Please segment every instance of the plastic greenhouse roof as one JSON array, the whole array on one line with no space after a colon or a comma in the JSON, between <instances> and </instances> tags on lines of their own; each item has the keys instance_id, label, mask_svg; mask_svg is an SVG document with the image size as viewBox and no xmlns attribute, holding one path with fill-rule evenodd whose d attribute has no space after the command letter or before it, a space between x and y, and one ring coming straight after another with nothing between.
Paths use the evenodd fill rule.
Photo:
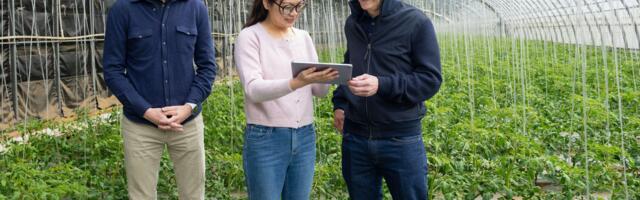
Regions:
<instances>
[{"instance_id":1,"label":"plastic greenhouse roof","mask_svg":"<svg viewBox=\"0 0 640 200\"><path fill-rule=\"evenodd\" d=\"M573 43L577 41L583 41L590 44L599 44L603 43L612 46L637 49L640 36L640 30L638 26L640 19L640 0L635 0L435 0L429 9L445 17L431 16L439 22L457 25L462 24L471 24L484 27L494 25L498 29L503 29L502 34L513 35L521 35L531 39L542 39ZM581 30L587 33L582 35Z\"/></svg>"}]
</instances>

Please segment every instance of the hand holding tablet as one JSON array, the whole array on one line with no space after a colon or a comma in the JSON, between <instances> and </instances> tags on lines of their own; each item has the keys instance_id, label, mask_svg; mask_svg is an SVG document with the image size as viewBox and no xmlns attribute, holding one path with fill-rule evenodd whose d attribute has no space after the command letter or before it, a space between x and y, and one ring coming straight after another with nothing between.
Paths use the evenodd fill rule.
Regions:
<instances>
[{"instance_id":1,"label":"hand holding tablet","mask_svg":"<svg viewBox=\"0 0 640 200\"><path fill-rule=\"evenodd\" d=\"M323 82L330 84L346 84L351 78L352 68L352 64L343 64L325 63L303 62L298 62L294 61L292 64L292 73L293 77L297 77L299 73L303 71L308 68L315 67L315 72L323 71L330 68L338 72L338 78L329 81Z\"/></svg>"}]
</instances>

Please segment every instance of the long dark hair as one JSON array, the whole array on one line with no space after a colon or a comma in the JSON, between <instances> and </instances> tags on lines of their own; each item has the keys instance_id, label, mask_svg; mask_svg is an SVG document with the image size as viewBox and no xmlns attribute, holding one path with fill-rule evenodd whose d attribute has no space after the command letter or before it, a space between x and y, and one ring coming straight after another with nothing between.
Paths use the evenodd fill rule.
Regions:
<instances>
[{"instance_id":1,"label":"long dark hair","mask_svg":"<svg viewBox=\"0 0 640 200\"><path fill-rule=\"evenodd\" d=\"M243 28L245 28L256 24L263 21L267 18L268 14L268 11L263 4L263 0L254 0L253 6L252 7L250 16ZM267 0L268 4L271 5L276 2L274 1L276 0Z\"/></svg>"}]
</instances>

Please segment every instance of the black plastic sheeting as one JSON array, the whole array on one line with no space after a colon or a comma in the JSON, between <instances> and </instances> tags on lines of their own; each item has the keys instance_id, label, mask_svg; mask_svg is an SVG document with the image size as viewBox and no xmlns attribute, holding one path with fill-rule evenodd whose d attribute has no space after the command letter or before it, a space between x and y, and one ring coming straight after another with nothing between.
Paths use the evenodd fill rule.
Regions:
<instances>
[{"instance_id":1,"label":"black plastic sheeting","mask_svg":"<svg viewBox=\"0 0 640 200\"><path fill-rule=\"evenodd\" d=\"M96 76L95 82L97 106L98 109L104 109L110 107L119 103L119 102L116 98L108 89L105 80L104 82L103 70L102 61L101 63L103 52L103 46L102 42L97 46L96 55L94 58L96 62L97 78Z\"/></svg>"},{"instance_id":2,"label":"black plastic sheeting","mask_svg":"<svg viewBox=\"0 0 640 200\"><path fill-rule=\"evenodd\" d=\"M10 82L9 77L10 72L9 57L9 48L4 48L9 46L6 46L3 45L1 46L0 47L0 85L3 85Z\"/></svg>"},{"instance_id":3,"label":"black plastic sheeting","mask_svg":"<svg viewBox=\"0 0 640 200\"><path fill-rule=\"evenodd\" d=\"M56 94L55 79L53 47L50 45L30 45L17 46L16 63L17 76L16 92L17 98L16 107L18 120L22 120L27 119L27 115L45 119L54 117L59 115L58 107L56 102L58 98Z\"/></svg>"},{"instance_id":4,"label":"black plastic sheeting","mask_svg":"<svg viewBox=\"0 0 640 200\"><path fill-rule=\"evenodd\" d=\"M21 0L12 0L11 2L7 0L3 0L3 5L7 7L12 5L8 3L13 3L14 9L12 11L16 20L13 22L11 17L4 18L15 26L15 35L33 35L50 36L54 35L55 20L55 16L52 15L54 8L50 0L41 1Z\"/></svg>"},{"instance_id":5,"label":"black plastic sheeting","mask_svg":"<svg viewBox=\"0 0 640 200\"><path fill-rule=\"evenodd\" d=\"M10 86L9 83L11 83L9 79L9 68L8 51L9 49L4 46L0 46L0 62L0 124L10 124L14 121L14 117L13 108L11 102Z\"/></svg>"},{"instance_id":6,"label":"black plastic sheeting","mask_svg":"<svg viewBox=\"0 0 640 200\"><path fill-rule=\"evenodd\" d=\"M21 82L17 84L17 94L18 100L16 105L17 109L17 120L21 121L27 119L27 117L32 118L48 119L61 115L57 105L58 99L56 93L55 80L39 80L41 81Z\"/></svg>"},{"instance_id":7,"label":"black plastic sheeting","mask_svg":"<svg viewBox=\"0 0 640 200\"><path fill-rule=\"evenodd\" d=\"M53 19L51 15L47 13L35 13L31 11L21 10L16 10L15 13L16 13L15 18L16 18L15 29L16 35L41 35L50 36L55 35L53 31L55 27Z\"/></svg>"},{"instance_id":8,"label":"black plastic sheeting","mask_svg":"<svg viewBox=\"0 0 640 200\"><path fill-rule=\"evenodd\" d=\"M16 56L17 62L17 100L15 108L17 112L13 117L19 121L29 118L49 119L59 116L70 116L75 115L74 110L80 108L86 108L90 111L110 107L117 104L117 100L108 92L103 79L101 62L103 45L95 42L95 46L92 50L89 42L85 44L63 44L38 46L34 45L25 45L18 47ZM11 98L7 98L2 101L2 113L13 112L11 106ZM7 85L3 85L4 90L12 90L11 82L8 77ZM3 71L12 69L3 66ZM11 116L3 114L3 119ZM1 122L7 123L8 119Z\"/></svg>"},{"instance_id":9,"label":"black plastic sheeting","mask_svg":"<svg viewBox=\"0 0 640 200\"><path fill-rule=\"evenodd\" d=\"M12 109L12 106L9 93L8 88L1 86L0 87L0 124L12 124L15 120L14 113Z\"/></svg>"},{"instance_id":10,"label":"black plastic sheeting","mask_svg":"<svg viewBox=\"0 0 640 200\"><path fill-rule=\"evenodd\" d=\"M104 0L97 1L95 0L60 0L60 8L63 32L65 36L75 36L88 35L98 33L104 33L105 11L105 10L102 6ZM113 4L105 4L109 6Z\"/></svg>"},{"instance_id":11,"label":"black plastic sheeting","mask_svg":"<svg viewBox=\"0 0 640 200\"><path fill-rule=\"evenodd\" d=\"M35 1L35 5L31 0L24 0L20 1L15 1L16 9L14 10L15 14L15 29L16 35L61 36L62 33L65 36L78 36L104 32L104 24L103 9L101 4L95 1L88 1L62 0L60 6L52 6L50 1L43 1L41 0ZM1 20L6 24L10 19L7 11L2 11L6 13L6 20ZM61 25L57 24L58 19L62 19Z\"/></svg>"},{"instance_id":12,"label":"black plastic sheeting","mask_svg":"<svg viewBox=\"0 0 640 200\"><path fill-rule=\"evenodd\" d=\"M108 108L120 103L107 88L102 73L103 69L102 62L103 36L106 17L109 7L117 0L0 0L0 38L0 80L0 131L16 123L32 119L48 119L75 115L74 110L81 108L90 112ZM216 36L216 46L220 72L226 72L222 65L228 65L232 61L230 42L232 35ZM212 27L214 32L222 33L229 31L221 25L226 22L220 17L228 15L220 11L225 5L236 0L208 0L210 9L219 18L212 18L212 22L217 26ZM22 36L19 38L7 38L7 36ZM227 29L234 29L230 25Z\"/></svg>"},{"instance_id":13,"label":"black plastic sheeting","mask_svg":"<svg viewBox=\"0 0 640 200\"><path fill-rule=\"evenodd\" d=\"M9 31L8 20L4 20L9 18L8 13L8 12L4 10L0 10L0 36L5 36L9 35Z\"/></svg>"},{"instance_id":14,"label":"black plastic sheeting","mask_svg":"<svg viewBox=\"0 0 640 200\"><path fill-rule=\"evenodd\" d=\"M100 36L94 35L104 33L104 26L106 9L102 5L112 5L113 0L0 0L0 36L37 36L32 38L8 39L0 40L0 130L5 129L15 123L31 119L48 119L75 115L75 110L81 108L93 111L111 107L118 104L117 100L107 89L102 73L102 55L103 43ZM41 37L76 37L85 36L74 41L44 39Z\"/></svg>"},{"instance_id":15,"label":"black plastic sheeting","mask_svg":"<svg viewBox=\"0 0 640 200\"><path fill-rule=\"evenodd\" d=\"M17 52L16 56L17 60L16 67L17 65L17 81L20 82L37 81L45 79L54 79L53 60L53 51L51 46L47 47L43 45L29 45L25 46L21 46L17 47Z\"/></svg>"}]
</instances>

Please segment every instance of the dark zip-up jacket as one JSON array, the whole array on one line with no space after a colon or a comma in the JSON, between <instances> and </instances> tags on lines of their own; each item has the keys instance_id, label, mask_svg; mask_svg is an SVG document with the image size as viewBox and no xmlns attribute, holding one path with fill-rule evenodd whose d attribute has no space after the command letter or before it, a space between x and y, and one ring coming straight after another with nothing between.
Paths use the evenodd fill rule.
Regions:
<instances>
[{"instance_id":1,"label":"dark zip-up jacket","mask_svg":"<svg viewBox=\"0 0 640 200\"><path fill-rule=\"evenodd\" d=\"M431 22L422 11L399 0L383 0L380 15L374 18L367 18L368 14L361 8L357 0L351 0L350 5L352 13L348 18L345 25L345 33L347 40L347 51L345 55L345 62L353 65L353 78L366 73L377 77L379 82L378 90L375 95L368 97L355 96L346 85L341 85L335 90L333 99L334 109L341 109L345 111L345 118L344 132L360 135L372 138L381 138L416 135L421 133L421 120L427 112L423 102L434 96L438 91L442 81L440 55L434 28Z\"/></svg>"}]
</instances>

